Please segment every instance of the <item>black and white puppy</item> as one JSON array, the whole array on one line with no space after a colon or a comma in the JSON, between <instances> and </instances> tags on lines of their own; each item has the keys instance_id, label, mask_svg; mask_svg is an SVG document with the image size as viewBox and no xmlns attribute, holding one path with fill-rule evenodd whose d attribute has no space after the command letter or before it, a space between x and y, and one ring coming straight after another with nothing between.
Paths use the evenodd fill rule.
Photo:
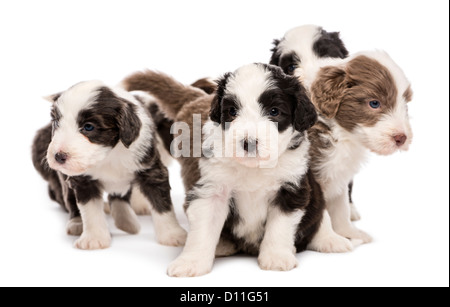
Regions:
<instances>
[{"instance_id":1,"label":"black and white puppy","mask_svg":"<svg viewBox=\"0 0 450 307\"><path fill-rule=\"evenodd\" d=\"M150 203L157 236L160 243L168 245L183 245L187 233L180 226L175 216L171 200L167 168L161 163L155 143L154 129L152 120L139 101L126 91L117 88L113 89L106 86L101 81L89 81L77 84L66 91L49 97L53 104L51 113L52 121L52 135L50 139L42 135L48 128L41 129L41 136L35 139L34 148L43 148L48 147L45 159L51 169L57 172L63 191L58 198L71 213L71 219L68 225L68 233L77 228L82 220L82 234L74 245L81 249L96 249L110 247L111 238L103 208L103 192L107 192L112 214L118 227L133 234L139 230L136 217L129 203L132 189Z\"/></svg>"},{"instance_id":2,"label":"black and white puppy","mask_svg":"<svg viewBox=\"0 0 450 307\"><path fill-rule=\"evenodd\" d=\"M339 237L324 237L332 232L329 217L323 215L324 202L320 188L308 168L310 144L306 130L316 123L317 115L304 89L297 79L284 74L280 68L263 64L251 64L227 74L219 80L217 93L211 100L210 120L204 124L204 157L199 159L200 179L187 196L187 213L190 229L183 253L168 268L169 276L198 276L208 273L212 268L215 255L225 256L240 252L258 255L259 266L266 270L292 270L297 264L295 253L309 248L320 249L323 244L348 244L345 239L339 242ZM184 117L189 109L194 115L197 108L195 99L180 111ZM162 105L173 105L177 100L161 95ZM182 87L172 82L179 92L190 91L188 87ZM146 76L155 79L159 77L149 72Z\"/></svg>"}]
</instances>

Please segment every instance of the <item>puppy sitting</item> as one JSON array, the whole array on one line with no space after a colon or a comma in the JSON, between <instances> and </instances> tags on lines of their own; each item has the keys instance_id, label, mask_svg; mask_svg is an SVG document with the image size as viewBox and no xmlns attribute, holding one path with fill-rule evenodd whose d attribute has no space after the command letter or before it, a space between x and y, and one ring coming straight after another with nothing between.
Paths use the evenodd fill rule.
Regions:
<instances>
[{"instance_id":1,"label":"puppy sitting","mask_svg":"<svg viewBox=\"0 0 450 307\"><path fill-rule=\"evenodd\" d=\"M316 122L317 115L302 86L296 79L285 75L278 67L262 64L252 64L225 75L219 82L217 93L212 96L192 87L182 85L166 75L150 71L134 74L123 81L126 90L146 90L158 100L162 109L169 118L189 127L191 133L176 136L174 142L188 144L188 154L179 158L187 194L187 213L190 224L190 229L183 253L169 267L168 274L172 276L198 276L210 272L215 256L227 256L240 252L258 255L259 264L262 269L273 270L291 270L298 264L294 254L307 248L318 249L326 245L340 251L351 249L350 241L333 233L328 215L323 215L324 203L320 189L308 167L310 142L306 130ZM195 115L201 118L205 135L203 145L197 136ZM197 159L198 145L203 146L203 156Z\"/></svg>"},{"instance_id":2,"label":"puppy sitting","mask_svg":"<svg viewBox=\"0 0 450 307\"><path fill-rule=\"evenodd\" d=\"M412 133L408 117L407 104L412 98L412 90L409 82L400 68L385 52L379 51L357 53L347 58L341 44L337 40L339 36L333 35L326 45L321 41L325 32L318 26L302 26L287 32L284 38L277 43L273 51L272 60L287 70L289 74L295 76L304 83L311 95L311 99L320 114L318 123L310 130L311 145L311 166L322 187L334 230L343 236L365 242L371 242L370 236L352 225L350 218L349 193L347 191L348 184L366 159L368 150L381 155L388 155L400 150L407 150L412 140ZM335 52L335 58L321 56L320 52L324 46Z\"/></svg>"},{"instance_id":3,"label":"puppy sitting","mask_svg":"<svg viewBox=\"0 0 450 307\"><path fill-rule=\"evenodd\" d=\"M110 247L111 238L103 209L103 191L107 192L112 214L118 227L130 233L138 233L139 225L135 215L129 204L132 186L141 197L150 202L159 243L170 245L183 245L187 233L179 226L175 216L170 196L170 188L167 169L161 162L155 144L152 120L138 101L130 94L122 90L109 88L98 81L91 81L77 84L64 92L50 97L53 102L52 113L52 133L49 138L50 127L46 127L39 131L33 146L33 159L37 168L49 182L50 195L67 209L71 214L67 233L78 234L82 224L82 234L75 244L79 249L97 249ZM45 170L44 160L52 170ZM46 150L46 156L43 160L43 150Z\"/></svg>"}]
</instances>

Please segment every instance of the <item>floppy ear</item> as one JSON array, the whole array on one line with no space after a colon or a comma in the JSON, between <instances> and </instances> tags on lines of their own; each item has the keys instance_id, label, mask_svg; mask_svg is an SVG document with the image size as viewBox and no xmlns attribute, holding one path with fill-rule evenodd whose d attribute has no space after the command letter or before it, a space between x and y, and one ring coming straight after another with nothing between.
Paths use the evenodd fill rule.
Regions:
<instances>
[{"instance_id":1,"label":"floppy ear","mask_svg":"<svg viewBox=\"0 0 450 307\"><path fill-rule=\"evenodd\" d=\"M306 93L306 91L302 85L297 81L297 88L295 94L297 102L294 114L294 126L297 131L302 132L314 126L318 118L317 113L314 106L309 98Z\"/></svg>"},{"instance_id":2,"label":"floppy ear","mask_svg":"<svg viewBox=\"0 0 450 307\"><path fill-rule=\"evenodd\" d=\"M346 58L348 55L348 51L345 46L343 42L340 38L339 32L327 32L322 29L320 38L314 43L313 48L316 53L321 57L342 58Z\"/></svg>"},{"instance_id":3,"label":"floppy ear","mask_svg":"<svg viewBox=\"0 0 450 307\"><path fill-rule=\"evenodd\" d=\"M225 92L226 85L228 81L228 79L231 75L231 73L227 73L217 81L217 90L213 100L211 104L210 116L211 120L215 122L220 124L221 123L222 107L222 100L224 96Z\"/></svg>"},{"instance_id":4,"label":"floppy ear","mask_svg":"<svg viewBox=\"0 0 450 307\"><path fill-rule=\"evenodd\" d=\"M336 67L329 66L327 67L323 67L318 73L316 79L311 86L311 99L314 104L321 114L329 118L334 118L338 111L342 99L345 93L346 88L346 73L343 69Z\"/></svg>"},{"instance_id":5,"label":"floppy ear","mask_svg":"<svg viewBox=\"0 0 450 307\"><path fill-rule=\"evenodd\" d=\"M136 114L136 106L129 102L125 102L120 112L118 120L120 139L123 144L127 148L136 140L139 135L142 124L139 118Z\"/></svg>"},{"instance_id":6,"label":"floppy ear","mask_svg":"<svg viewBox=\"0 0 450 307\"><path fill-rule=\"evenodd\" d=\"M278 49L278 45L280 44L281 40L275 39L273 42L274 47L271 49L272 53L271 59L269 63L269 64L277 66L281 65L280 64L280 55L281 55Z\"/></svg>"},{"instance_id":7,"label":"floppy ear","mask_svg":"<svg viewBox=\"0 0 450 307\"><path fill-rule=\"evenodd\" d=\"M64 92L61 92L51 95L43 97L46 100L52 103L55 103L59 98L62 94Z\"/></svg>"}]
</instances>

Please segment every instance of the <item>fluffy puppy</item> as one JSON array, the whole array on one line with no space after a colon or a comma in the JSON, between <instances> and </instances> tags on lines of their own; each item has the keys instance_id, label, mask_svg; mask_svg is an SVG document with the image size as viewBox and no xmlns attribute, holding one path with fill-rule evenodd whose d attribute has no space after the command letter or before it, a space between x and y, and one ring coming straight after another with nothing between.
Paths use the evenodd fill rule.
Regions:
<instances>
[{"instance_id":1,"label":"fluffy puppy","mask_svg":"<svg viewBox=\"0 0 450 307\"><path fill-rule=\"evenodd\" d=\"M353 226L350 219L348 184L366 159L368 150L384 156L400 150L407 150L412 140L412 132L409 121L407 104L412 98L411 85L400 68L384 51L361 52L346 58L345 51L335 35L331 35L329 49L334 50L337 57L323 57L317 46L324 46L320 43L325 32L318 26L303 26L287 32L284 38L276 43L273 53L272 60L303 82L310 93L312 101L320 114L319 121L310 131L311 143L311 166L322 187L334 229L340 234L348 238L361 240L365 242L371 241L371 237Z\"/></svg>"},{"instance_id":2,"label":"fluffy puppy","mask_svg":"<svg viewBox=\"0 0 450 307\"><path fill-rule=\"evenodd\" d=\"M53 103L51 114L52 124L39 131L33 144L33 159L36 167L45 179L49 180L50 197L56 200L70 212L70 220L68 224L68 233L79 235L82 226L81 236L74 245L81 249L97 249L110 247L111 238L103 209L103 191L107 192L112 215L118 228L131 233L137 233L139 229L138 221L129 203L132 187L143 198L150 203L157 236L160 243L168 245L183 245L187 233L181 228L176 220L170 196L170 188L167 169L162 163L156 150L153 123L150 117L140 103L126 91L110 88L98 81L81 82L64 92L48 97Z\"/></svg>"},{"instance_id":3,"label":"fluffy puppy","mask_svg":"<svg viewBox=\"0 0 450 307\"><path fill-rule=\"evenodd\" d=\"M227 74L218 81L218 89L216 95L209 95L195 88L182 85L166 75L149 71L134 74L123 81L127 90L146 90L158 100L163 111L169 118L188 125L190 132L178 134L173 142L188 144L188 154L179 158L187 194L187 212L190 228L184 252L168 267L169 276L198 276L210 272L215 256L226 256L241 252L257 255L260 268L268 270L291 270L298 264L294 254L307 248L318 249L325 248L345 251L352 248L350 241L333 233L329 216L324 214L324 202L320 188L308 168L310 143L306 132L316 121L317 115L304 89L296 79L285 74L278 67L262 64L251 64ZM201 117L204 135L202 143L195 125L195 116ZM201 157L195 157L199 144L203 150ZM172 144L172 149L178 148Z\"/></svg>"}]
</instances>

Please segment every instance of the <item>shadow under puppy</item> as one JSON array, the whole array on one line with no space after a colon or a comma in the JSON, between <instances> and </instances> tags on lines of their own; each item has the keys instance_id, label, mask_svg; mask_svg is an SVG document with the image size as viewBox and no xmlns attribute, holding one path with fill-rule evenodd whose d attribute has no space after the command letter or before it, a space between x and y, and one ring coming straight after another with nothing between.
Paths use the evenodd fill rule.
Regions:
<instances>
[{"instance_id":1,"label":"shadow under puppy","mask_svg":"<svg viewBox=\"0 0 450 307\"><path fill-rule=\"evenodd\" d=\"M103 192L107 191L112 215L118 228L131 233L137 233L140 227L135 214L129 205L132 188L150 203L156 234L160 243L168 245L183 245L187 233L181 228L176 220L170 196L170 188L167 168L162 164L155 146L155 139L152 120L141 104L125 90L109 88L99 81L90 81L77 84L66 91L49 97L53 104L51 114L53 123L37 132L33 146L33 161L36 168L49 183L49 195L71 213L67 228L68 234L81 235L74 245L81 249L97 249L110 247L111 238L103 209Z\"/></svg>"},{"instance_id":2,"label":"shadow under puppy","mask_svg":"<svg viewBox=\"0 0 450 307\"><path fill-rule=\"evenodd\" d=\"M278 67L262 64L251 64L227 74L219 80L217 94L211 95L192 87L183 85L163 74L150 71L134 74L124 80L123 85L128 90L146 90L158 100L162 110L170 119L188 125L190 133L181 133L174 138L190 145L190 153L179 158L187 194L187 212L190 228L184 252L167 268L170 276L198 276L210 272L215 256L227 256L240 252L257 255L260 268L270 270L291 270L298 264L295 254L308 248L314 249L322 244L346 245L351 243L332 232L329 217L323 215L324 202L320 188L308 168L310 143L306 132L316 121L317 115L304 89L297 79L284 74ZM202 144L195 143L194 116L201 116L203 124L204 139ZM193 156L199 145L204 150L201 158ZM263 133L255 133L254 124L267 128Z\"/></svg>"},{"instance_id":3,"label":"shadow under puppy","mask_svg":"<svg viewBox=\"0 0 450 307\"><path fill-rule=\"evenodd\" d=\"M319 113L319 122L309 131L311 142L311 167L322 188L334 229L340 235L366 243L371 241L371 237L351 224L350 200L347 186L365 161L369 150L380 155L388 155L400 150L408 150L413 136L409 121L407 103L412 100L412 92L410 83L399 66L384 51L360 52L347 57L337 34L331 35L318 26L307 25L292 29L285 34L284 38L276 42L273 51L272 62L282 67L287 73L298 78L305 86L310 93L311 99ZM333 57L323 56L320 51L325 49L334 50Z\"/></svg>"}]
</instances>

